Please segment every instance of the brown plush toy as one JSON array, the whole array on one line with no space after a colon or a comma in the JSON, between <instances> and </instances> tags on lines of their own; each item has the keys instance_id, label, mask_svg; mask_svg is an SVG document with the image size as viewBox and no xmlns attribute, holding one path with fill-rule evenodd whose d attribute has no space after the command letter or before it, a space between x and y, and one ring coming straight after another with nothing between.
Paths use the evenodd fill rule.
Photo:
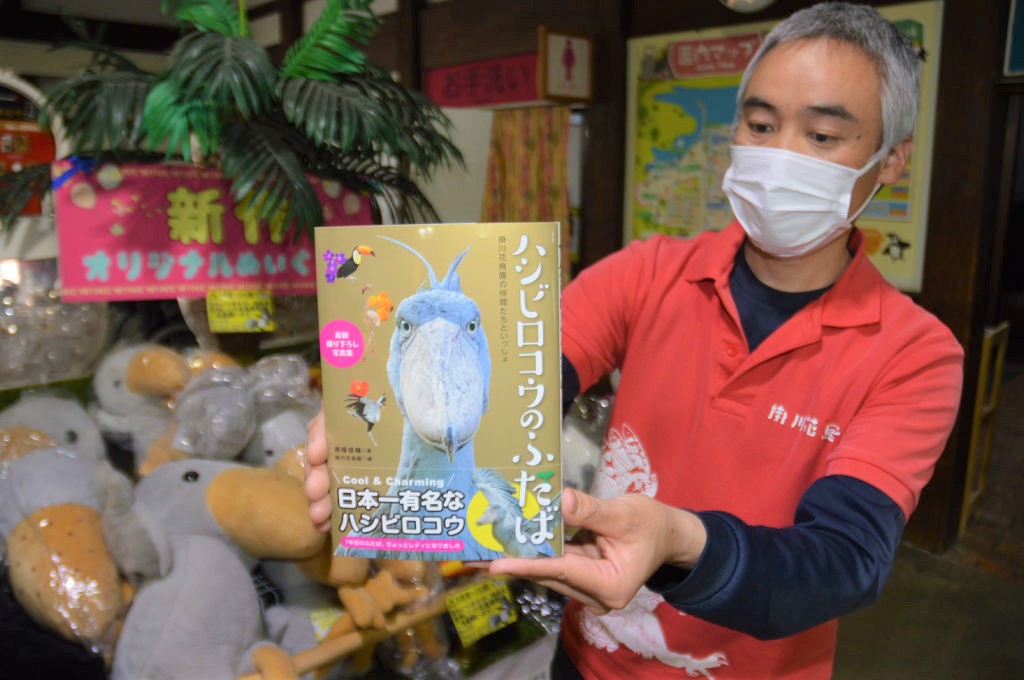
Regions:
<instances>
[{"instance_id":1,"label":"brown plush toy","mask_svg":"<svg viewBox=\"0 0 1024 680\"><path fill-rule=\"evenodd\" d=\"M424 620L394 635L395 656L394 663L401 674L408 676L416 675L417 667L421 667L423 662L440 661L448 652L446 633L440 621L436 617ZM377 569L392 574L401 585L407 588L416 587L422 595L416 601L423 601L441 585L437 565L421 560L400 560L378 559L374 562Z\"/></svg>"},{"instance_id":2,"label":"brown plush toy","mask_svg":"<svg viewBox=\"0 0 1024 680\"><path fill-rule=\"evenodd\" d=\"M116 502L111 496L130 493L130 482L106 464L69 450L44 446L51 439L27 428L12 428L0 432L0 537L6 539L5 553L13 595L32 619L39 624L110 659L123 617L134 591L119 574L103 530L102 511Z\"/></svg>"},{"instance_id":3,"label":"brown plush toy","mask_svg":"<svg viewBox=\"0 0 1024 680\"><path fill-rule=\"evenodd\" d=\"M392 574L387 571L380 571L360 586L343 586L338 589L339 598L347 611L351 614L356 625L360 628L384 628L386 624L385 616L398 607L404 606L421 599L427 594L419 585L403 586L396 582Z\"/></svg>"},{"instance_id":4,"label":"brown plush toy","mask_svg":"<svg viewBox=\"0 0 1024 680\"><path fill-rule=\"evenodd\" d=\"M296 568L313 581L336 588L338 598L345 610L331 625L322 643L360 631L380 632L387 627L389 616L426 599L431 593L427 585L430 569L425 561L372 559L362 557L334 556L329 543L325 543L323 549L313 557L293 562ZM399 652L399 670L411 670L425 657L436 660L448 652L441 633L436 630L436 620L431 619L394 635ZM303 448L299 446L285 453L272 465L276 470L290 476L300 483L303 478ZM370 671L376 645L370 643L358 648L347 657L347 669L351 674L360 675Z\"/></svg>"}]
</instances>

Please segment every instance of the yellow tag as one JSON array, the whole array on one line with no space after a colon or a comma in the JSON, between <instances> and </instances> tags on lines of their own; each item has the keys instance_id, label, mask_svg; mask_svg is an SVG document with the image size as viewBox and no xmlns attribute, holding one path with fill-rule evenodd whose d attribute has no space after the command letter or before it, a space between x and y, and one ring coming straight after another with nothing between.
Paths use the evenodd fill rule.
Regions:
<instances>
[{"instance_id":1,"label":"yellow tag","mask_svg":"<svg viewBox=\"0 0 1024 680\"><path fill-rule=\"evenodd\" d=\"M220 333L271 332L276 331L276 324L273 317L273 299L269 290L244 289L242 290L209 290L206 299L208 321L211 332Z\"/></svg>"},{"instance_id":2,"label":"yellow tag","mask_svg":"<svg viewBox=\"0 0 1024 680\"><path fill-rule=\"evenodd\" d=\"M461 561L457 560L452 561L441 561L439 564L439 571L442 577L447 578L453 577L458 575L462 572L468 570Z\"/></svg>"},{"instance_id":3,"label":"yellow tag","mask_svg":"<svg viewBox=\"0 0 1024 680\"><path fill-rule=\"evenodd\" d=\"M314 635L317 642L323 641L332 627L345 612L340 607L325 607L309 611L309 615L313 630Z\"/></svg>"},{"instance_id":4,"label":"yellow tag","mask_svg":"<svg viewBox=\"0 0 1024 680\"><path fill-rule=\"evenodd\" d=\"M467 647L482 638L516 621L517 614L507 582L503 579L488 579L467 587L446 597L447 608L463 646Z\"/></svg>"}]
</instances>

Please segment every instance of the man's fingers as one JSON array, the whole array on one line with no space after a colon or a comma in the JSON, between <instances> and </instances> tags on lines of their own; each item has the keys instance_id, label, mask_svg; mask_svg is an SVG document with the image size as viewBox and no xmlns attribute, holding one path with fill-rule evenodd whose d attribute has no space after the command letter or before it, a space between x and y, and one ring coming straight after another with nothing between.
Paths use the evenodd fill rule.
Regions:
<instances>
[{"instance_id":1,"label":"man's fingers","mask_svg":"<svg viewBox=\"0 0 1024 680\"><path fill-rule=\"evenodd\" d=\"M307 471L304 483L304 488L307 499L311 502L317 502L328 497L330 490L329 476L326 467L322 465L310 469Z\"/></svg>"},{"instance_id":2,"label":"man's fingers","mask_svg":"<svg viewBox=\"0 0 1024 680\"><path fill-rule=\"evenodd\" d=\"M324 412L321 408L317 415L308 422L307 429L306 456L307 470L326 463L327 459L327 454L325 424Z\"/></svg>"},{"instance_id":3,"label":"man's fingers","mask_svg":"<svg viewBox=\"0 0 1024 680\"><path fill-rule=\"evenodd\" d=\"M331 507L329 495L330 483L326 465L327 453L324 413L321 406L320 412L307 424L307 439L304 449L304 490L309 503L309 515L316 528L321 531L327 531L330 525Z\"/></svg>"},{"instance_id":4,"label":"man's fingers","mask_svg":"<svg viewBox=\"0 0 1024 680\"><path fill-rule=\"evenodd\" d=\"M309 504L309 515L312 522L319 531L326 531L329 527L331 515L331 508L330 499L325 496L324 498L314 501Z\"/></svg>"},{"instance_id":5,"label":"man's fingers","mask_svg":"<svg viewBox=\"0 0 1024 680\"><path fill-rule=\"evenodd\" d=\"M560 578L564 576L564 567L565 557L561 558L501 558L493 561L490 565L489 570L492 575L509 575L531 579L540 578Z\"/></svg>"},{"instance_id":6,"label":"man's fingers","mask_svg":"<svg viewBox=\"0 0 1024 680\"><path fill-rule=\"evenodd\" d=\"M606 533L608 528L607 524L609 519L607 508L607 502L575 489L564 489L562 499L562 512L565 523L570 526L585 530L593 530L600 535Z\"/></svg>"}]
</instances>

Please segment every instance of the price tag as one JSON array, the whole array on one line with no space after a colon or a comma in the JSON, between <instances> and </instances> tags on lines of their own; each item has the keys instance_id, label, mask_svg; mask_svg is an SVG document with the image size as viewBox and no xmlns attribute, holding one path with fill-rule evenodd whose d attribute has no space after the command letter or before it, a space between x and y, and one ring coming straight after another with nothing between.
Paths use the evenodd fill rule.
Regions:
<instances>
[{"instance_id":1,"label":"price tag","mask_svg":"<svg viewBox=\"0 0 1024 680\"><path fill-rule=\"evenodd\" d=\"M276 323L273 317L273 298L269 290L244 289L242 290L209 290L206 298L208 322L211 332L219 333L272 332L276 330Z\"/></svg>"},{"instance_id":2,"label":"price tag","mask_svg":"<svg viewBox=\"0 0 1024 680\"><path fill-rule=\"evenodd\" d=\"M446 599L447 608L463 646L468 647L480 639L516 621L517 614L511 593L505 579L487 579L450 595Z\"/></svg>"},{"instance_id":3,"label":"price tag","mask_svg":"<svg viewBox=\"0 0 1024 680\"><path fill-rule=\"evenodd\" d=\"M322 642L327 636L332 627L341 617L345 612L339 607L323 607L310 611L309 616L313 629L314 636L317 642Z\"/></svg>"}]
</instances>

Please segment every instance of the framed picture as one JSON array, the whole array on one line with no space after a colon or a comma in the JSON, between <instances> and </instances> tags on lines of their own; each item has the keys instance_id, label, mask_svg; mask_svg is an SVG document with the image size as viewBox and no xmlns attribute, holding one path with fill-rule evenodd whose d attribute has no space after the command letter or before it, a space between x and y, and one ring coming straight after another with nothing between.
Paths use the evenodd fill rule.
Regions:
<instances>
[{"instance_id":1,"label":"framed picture","mask_svg":"<svg viewBox=\"0 0 1024 680\"><path fill-rule=\"evenodd\" d=\"M539 55L538 66L538 86L540 98L548 100L580 102L591 102L592 96L593 39L587 36L551 30L541 25L538 30Z\"/></svg>"}]
</instances>

